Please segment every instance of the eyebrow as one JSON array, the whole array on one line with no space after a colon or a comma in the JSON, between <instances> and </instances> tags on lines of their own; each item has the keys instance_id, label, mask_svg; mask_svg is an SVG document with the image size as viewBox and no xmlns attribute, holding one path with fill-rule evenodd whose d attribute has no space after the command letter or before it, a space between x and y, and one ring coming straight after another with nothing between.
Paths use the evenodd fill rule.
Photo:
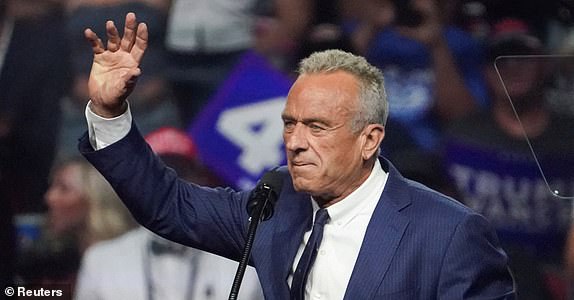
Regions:
<instances>
[{"instance_id":1,"label":"eyebrow","mask_svg":"<svg viewBox=\"0 0 574 300\"><path fill-rule=\"evenodd\" d=\"M282 116L281 116L284 121L295 121L303 123L303 124L318 123L324 124L328 126L331 126L331 124L324 119L320 118L308 118L300 120L298 120L295 118L291 116L286 114L282 114Z\"/></svg>"}]
</instances>

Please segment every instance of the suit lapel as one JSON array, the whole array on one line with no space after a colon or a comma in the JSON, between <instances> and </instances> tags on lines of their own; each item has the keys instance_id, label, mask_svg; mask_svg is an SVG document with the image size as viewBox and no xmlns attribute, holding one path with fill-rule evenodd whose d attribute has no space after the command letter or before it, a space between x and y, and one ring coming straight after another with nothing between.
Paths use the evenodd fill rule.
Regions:
<instances>
[{"instance_id":1,"label":"suit lapel","mask_svg":"<svg viewBox=\"0 0 574 300\"><path fill-rule=\"evenodd\" d=\"M275 220L271 255L274 268L272 272L274 287L274 291L281 295L280 299L289 299L289 288L286 280L305 231L312 221L312 209L311 200L308 195L293 192L286 195L276 202L281 203L281 207L276 209L277 214Z\"/></svg>"},{"instance_id":2,"label":"suit lapel","mask_svg":"<svg viewBox=\"0 0 574 300\"><path fill-rule=\"evenodd\" d=\"M369 223L358 257L345 294L345 299L373 299L377 290L385 276L402 238L409 224L409 219L403 216L399 211L410 204L410 199L407 191L404 187L404 179L392 165L387 161L381 160L383 167L388 167L389 176L385 187Z\"/></svg>"}]
</instances>

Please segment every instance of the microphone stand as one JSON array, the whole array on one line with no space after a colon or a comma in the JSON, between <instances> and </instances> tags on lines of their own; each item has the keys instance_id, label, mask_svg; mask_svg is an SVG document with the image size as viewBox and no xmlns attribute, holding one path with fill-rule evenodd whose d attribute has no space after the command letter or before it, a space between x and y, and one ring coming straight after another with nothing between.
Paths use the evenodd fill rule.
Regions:
<instances>
[{"instance_id":1,"label":"microphone stand","mask_svg":"<svg viewBox=\"0 0 574 300\"><path fill-rule=\"evenodd\" d=\"M269 204L269 194L274 192L267 186L263 184L261 192L267 192L268 196L264 197L265 200L256 204L251 212L246 242L243 253L241 257L229 296L228 300L236 300L238 295L241 283L243 279L246 268L248 264L255 235L258 226L261 221L269 219L272 214L272 208Z\"/></svg>"}]
</instances>

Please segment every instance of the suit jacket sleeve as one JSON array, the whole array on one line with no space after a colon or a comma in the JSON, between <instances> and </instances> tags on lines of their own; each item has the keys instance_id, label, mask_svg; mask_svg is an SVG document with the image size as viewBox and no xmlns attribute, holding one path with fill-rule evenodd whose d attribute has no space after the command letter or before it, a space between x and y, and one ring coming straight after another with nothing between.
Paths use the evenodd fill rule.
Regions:
<instances>
[{"instance_id":1,"label":"suit jacket sleeve","mask_svg":"<svg viewBox=\"0 0 574 300\"><path fill-rule=\"evenodd\" d=\"M175 171L165 166L146 143L134 124L128 135L119 141L101 150L94 151L86 134L80 139L79 150L106 178L138 222L159 235L174 241L236 260L240 257L244 245L248 218L245 206L249 193L245 192L237 192L230 189L202 187L179 179Z\"/></svg>"},{"instance_id":2,"label":"suit jacket sleeve","mask_svg":"<svg viewBox=\"0 0 574 300\"><path fill-rule=\"evenodd\" d=\"M498 247L499 243L494 231L486 220L478 214L470 214L460 222L455 230L443 260L439 283L438 294L438 299L514 299L513 279L507 266L507 255Z\"/></svg>"}]
</instances>

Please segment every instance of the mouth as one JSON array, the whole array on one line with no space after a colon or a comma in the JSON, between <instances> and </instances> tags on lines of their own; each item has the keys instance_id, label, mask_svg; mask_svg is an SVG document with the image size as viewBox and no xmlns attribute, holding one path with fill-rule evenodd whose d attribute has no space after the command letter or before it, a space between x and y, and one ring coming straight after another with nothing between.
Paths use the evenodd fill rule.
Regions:
<instances>
[{"instance_id":1,"label":"mouth","mask_svg":"<svg viewBox=\"0 0 574 300\"><path fill-rule=\"evenodd\" d=\"M309 163L304 163L301 162L297 163L292 163L290 167L291 170L295 172L307 172L312 170L313 165Z\"/></svg>"},{"instance_id":2,"label":"mouth","mask_svg":"<svg viewBox=\"0 0 574 300\"><path fill-rule=\"evenodd\" d=\"M295 161L290 163L294 167L302 167L307 166L312 164L308 162Z\"/></svg>"}]
</instances>

